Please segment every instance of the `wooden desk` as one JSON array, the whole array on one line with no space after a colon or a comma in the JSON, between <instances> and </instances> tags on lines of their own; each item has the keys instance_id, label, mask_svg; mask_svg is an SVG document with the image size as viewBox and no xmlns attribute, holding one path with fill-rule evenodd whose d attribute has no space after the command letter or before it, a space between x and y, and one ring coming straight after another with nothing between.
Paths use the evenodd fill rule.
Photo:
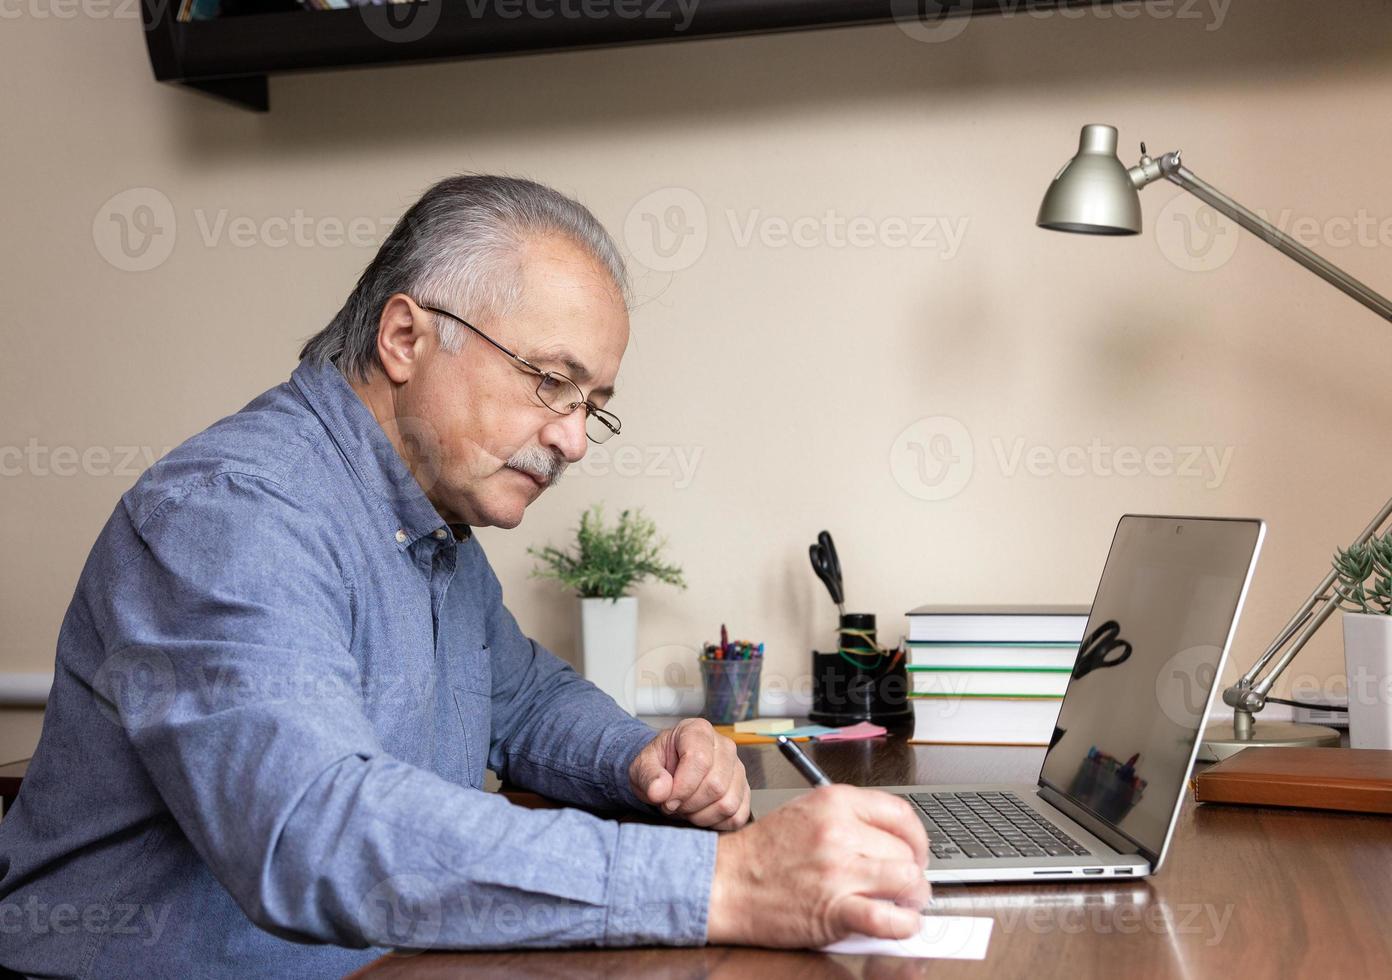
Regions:
<instances>
[{"instance_id":1,"label":"wooden desk","mask_svg":"<svg viewBox=\"0 0 1392 980\"><path fill-rule=\"evenodd\" d=\"M943 912L992 916L996 923L985 961L911 960L733 948L390 954L354 975L364 980L516 977L520 975L608 980L626 974L649 977L829 980L856 977L1016 977L1066 974L1073 980L1100 977L1316 976L1324 978L1383 976L1392 960L1392 934L1386 919L1392 904L1392 818L1347 814L1196 805L1187 799L1167 861L1158 875L1143 882L935 887L935 901ZM808 746L809 754L837 781L876 785L971 781L1034 781L1043 749L912 745L893 737L862 742ZM752 786L795 787L804 784L771 745L740 747Z\"/></svg>"}]
</instances>

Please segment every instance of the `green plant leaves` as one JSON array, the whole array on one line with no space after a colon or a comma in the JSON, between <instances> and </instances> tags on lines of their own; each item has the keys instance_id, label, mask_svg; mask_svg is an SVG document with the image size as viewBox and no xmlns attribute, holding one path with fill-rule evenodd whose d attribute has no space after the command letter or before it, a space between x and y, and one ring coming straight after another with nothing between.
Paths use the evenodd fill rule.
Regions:
<instances>
[{"instance_id":1,"label":"green plant leaves","mask_svg":"<svg viewBox=\"0 0 1392 980\"><path fill-rule=\"evenodd\" d=\"M1340 598L1340 606L1350 611L1373 614L1392 614L1392 528L1381 535L1376 535L1363 544L1355 544L1346 549L1337 550L1332 563L1336 576L1332 591Z\"/></svg>"},{"instance_id":2,"label":"green plant leaves","mask_svg":"<svg viewBox=\"0 0 1392 980\"><path fill-rule=\"evenodd\" d=\"M631 588L650 578L682 588L686 587L680 567L660 560L667 541L657 539L656 525L639 511L621 510L616 526L605 524L601 503L582 513L573 549L563 550L550 545L527 550L538 562L532 573L535 577L554 579L583 597L618 598L626 596Z\"/></svg>"}]
</instances>

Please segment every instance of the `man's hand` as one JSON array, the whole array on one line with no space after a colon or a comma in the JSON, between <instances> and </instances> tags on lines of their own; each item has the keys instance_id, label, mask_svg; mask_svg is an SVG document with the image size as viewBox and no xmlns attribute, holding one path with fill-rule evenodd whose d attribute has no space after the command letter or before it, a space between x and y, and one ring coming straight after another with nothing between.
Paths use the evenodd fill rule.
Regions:
<instances>
[{"instance_id":1,"label":"man's hand","mask_svg":"<svg viewBox=\"0 0 1392 980\"><path fill-rule=\"evenodd\" d=\"M931 888L923 876L928 854L928 839L922 824L906 801L876 790L837 785L815 789L782 806L742 830L719 838L708 915L708 942L783 947L819 948L855 932L886 939L905 939L919 931L921 910L931 899Z\"/></svg>"},{"instance_id":2,"label":"man's hand","mask_svg":"<svg viewBox=\"0 0 1392 980\"><path fill-rule=\"evenodd\" d=\"M749 821L750 793L743 764L738 760L734 742L716 733L706 720L687 719L660 733L637 754L629 769L630 782L636 796L661 808L667 814L684 817L696 826L717 830L735 830Z\"/></svg>"}]
</instances>

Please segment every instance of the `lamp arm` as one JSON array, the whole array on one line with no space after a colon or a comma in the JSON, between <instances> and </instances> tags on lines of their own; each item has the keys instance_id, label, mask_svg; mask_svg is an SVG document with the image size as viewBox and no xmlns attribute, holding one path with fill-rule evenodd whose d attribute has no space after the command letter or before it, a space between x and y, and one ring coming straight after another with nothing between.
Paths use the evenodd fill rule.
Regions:
<instances>
[{"instance_id":1,"label":"lamp arm","mask_svg":"<svg viewBox=\"0 0 1392 980\"><path fill-rule=\"evenodd\" d=\"M1182 165L1179 151L1169 152L1152 161L1142 146L1142 161L1128 171L1137 190L1161 178L1168 179L1240 225L1383 318L1392 321L1392 302L1301 244L1268 221L1202 180ZM1257 661L1222 695L1225 703L1241 712L1257 713L1264 708L1271 686L1338 607L1339 597L1330 591L1337 574L1331 569ZM1357 545L1368 541L1392 515L1392 500L1388 501L1356 539Z\"/></svg>"},{"instance_id":2,"label":"lamp arm","mask_svg":"<svg viewBox=\"0 0 1392 980\"><path fill-rule=\"evenodd\" d=\"M1230 198L1195 175L1180 163L1180 151L1173 151L1153 161L1144 155L1139 164L1130 171L1133 182L1139 188L1162 177L1186 190L1326 281L1385 319L1392 321L1392 302L1323 258L1260 216Z\"/></svg>"}]
</instances>

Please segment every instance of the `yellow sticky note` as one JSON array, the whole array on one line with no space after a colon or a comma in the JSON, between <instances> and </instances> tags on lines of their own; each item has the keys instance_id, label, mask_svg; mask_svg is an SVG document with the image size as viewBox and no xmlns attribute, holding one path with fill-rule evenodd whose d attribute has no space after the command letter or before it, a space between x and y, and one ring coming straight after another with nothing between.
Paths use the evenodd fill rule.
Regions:
<instances>
[{"instance_id":1,"label":"yellow sticky note","mask_svg":"<svg viewBox=\"0 0 1392 980\"><path fill-rule=\"evenodd\" d=\"M796 726L792 718L757 718L736 723L734 728L737 733L761 733L765 734L782 732L790 730Z\"/></svg>"}]
</instances>

